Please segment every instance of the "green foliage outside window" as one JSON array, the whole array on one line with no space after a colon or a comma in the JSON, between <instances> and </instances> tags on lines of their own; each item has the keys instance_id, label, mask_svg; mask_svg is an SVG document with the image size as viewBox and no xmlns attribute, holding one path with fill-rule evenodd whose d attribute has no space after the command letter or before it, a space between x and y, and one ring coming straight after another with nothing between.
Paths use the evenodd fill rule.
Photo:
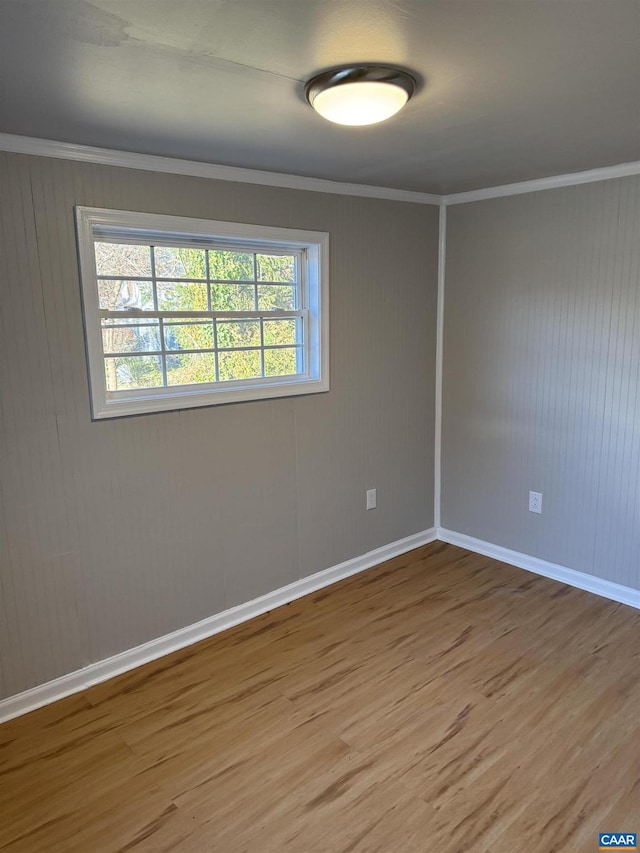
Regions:
<instances>
[{"instance_id":1,"label":"green foliage outside window","mask_svg":"<svg viewBox=\"0 0 640 853\"><path fill-rule=\"evenodd\" d=\"M151 281L134 280L151 276L151 250L157 277L172 280L155 284L159 311L267 311L278 308L296 310L296 257L291 255L256 254L226 250L208 250L167 247L147 247L109 243L95 243L100 307L107 310L154 309ZM210 319L168 319L164 321L167 385L186 385L216 381L216 360L213 352L191 353L184 351L212 349L217 338L219 380L226 380L295 374L298 370L296 343L300 343L299 318L273 318L263 323L264 362L259 349L249 349L261 346L260 321L255 319L214 320ZM132 353L104 359L108 390L163 386L162 357L143 354L160 349L160 325L158 320L137 318L102 322L104 353ZM120 280L103 279L101 275L123 275ZM210 283L210 307L208 303L207 263Z\"/></svg>"}]
</instances>

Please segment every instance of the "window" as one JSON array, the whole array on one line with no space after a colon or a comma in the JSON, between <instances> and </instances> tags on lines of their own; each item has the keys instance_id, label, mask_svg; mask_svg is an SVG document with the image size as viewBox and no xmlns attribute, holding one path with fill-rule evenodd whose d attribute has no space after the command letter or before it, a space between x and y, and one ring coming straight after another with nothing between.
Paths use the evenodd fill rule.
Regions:
<instances>
[{"instance_id":1,"label":"window","mask_svg":"<svg viewBox=\"0 0 640 853\"><path fill-rule=\"evenodd\" d=\"M76 208L87 356L94 419L317 392L328 390L328 235L324 233L90 208Z\"/></svg>"}]
</instances>

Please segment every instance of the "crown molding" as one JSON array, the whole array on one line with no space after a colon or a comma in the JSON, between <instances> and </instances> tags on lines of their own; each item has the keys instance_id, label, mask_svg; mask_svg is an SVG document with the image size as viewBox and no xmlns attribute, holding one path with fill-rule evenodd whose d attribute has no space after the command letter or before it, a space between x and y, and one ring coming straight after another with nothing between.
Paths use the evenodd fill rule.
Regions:
<instances>
[{"instance_id":1,"label":"crown molding","mask_svg":"<svg viewBox=\"0 0 640 853\"><path fill-rule=\"evenodd\" d=\"M465 192L442 195L385 187L328 180L317 178L188 160L169 157L109 149L4 133L0 133L0 151L148 171L315 192L440 206L466 203L636 175L640 175L640 161L633 162Z\"/></svg>"},{"instance_id":2,"label":"crown molding","mask_svg":"<svg viewBox=\"0 0 640 853\"><path fill-rule=\"evenodd\" d=\"M46 157L156 172L191 176L215 180L221 180L316 192L431 205L440 205L441 196L419 192L353 183L347 183L310 177L213 164L204 162L122 151L4 133L0 133L0 151Z\"/></svg>"},{"instance_id":3,"label":"crown molding","mask_svg":"<svg viewBox=\"0 0 640 853\"><path fill-rule=\"evenodd\" d=\"M446 205L460 204L495 198L521 194L612 179L640 174L640 161L554 176L494 187L442 196L442 203Z\"/></svg>"}]
</instances>

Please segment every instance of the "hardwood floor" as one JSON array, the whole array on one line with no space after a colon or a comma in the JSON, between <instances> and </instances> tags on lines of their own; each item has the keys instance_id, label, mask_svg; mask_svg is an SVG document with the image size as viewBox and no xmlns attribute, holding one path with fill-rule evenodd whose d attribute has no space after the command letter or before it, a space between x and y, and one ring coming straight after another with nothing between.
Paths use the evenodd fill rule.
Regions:
<instances>
[{"instance_id":1,"label":"hardwood floor","mask_svg":"<svg viewBox=\"0 0 640 853\"><path fill-rule=\"evenodd\" d=\"M5 853L111 853L120 852L237 853L375 851L382 853L584 853L598 850L598 831L640 831L640 613L443 543L433 543L175 654L0 727L0 849Z\"/></svg>"}]
</instances>

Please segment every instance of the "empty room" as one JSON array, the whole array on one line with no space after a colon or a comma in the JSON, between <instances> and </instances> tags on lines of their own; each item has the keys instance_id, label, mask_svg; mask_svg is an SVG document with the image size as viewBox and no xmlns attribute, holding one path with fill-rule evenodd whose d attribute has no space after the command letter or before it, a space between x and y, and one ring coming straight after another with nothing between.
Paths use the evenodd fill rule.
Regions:
<instances>
[{"instance_id":1,"label":"empty room","mask_svg":"<svg viewBox=\"0 0 640 853\"><path fill-rule=\"evenodd\" d=\"M578 853L639 849L640 787L640 0L0 0L0 853Z\"/></svg>"}]
</instances>

